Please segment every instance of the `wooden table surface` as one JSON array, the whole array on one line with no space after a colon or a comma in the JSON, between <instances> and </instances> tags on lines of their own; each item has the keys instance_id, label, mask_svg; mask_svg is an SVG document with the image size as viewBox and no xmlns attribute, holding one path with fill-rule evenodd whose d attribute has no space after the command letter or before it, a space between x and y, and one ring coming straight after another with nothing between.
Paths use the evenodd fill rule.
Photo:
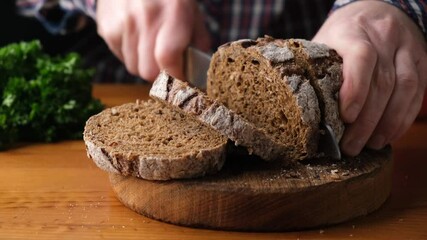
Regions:
<instances>
[{"instance_id":1,"label":"wooden table surface","mask_svg":"<svg viewBox=\"0 0 427 240\"><path fill-rule=\"evenodd\" d=\"M0 239L155 239L318 239L427 239L427 121L421 121L415 123L404 137L394 145L394 158L395 162L392 193L386 204L373 214L339 225L306 231L279 233L259 233L229 232L187 228L163 223L143 217L124 207L115 197L111 189L107 175L96 167L86 156L83 141L68 141L51 144L32 144L9 150L0 153ZM93 93L109 106L147 98L148 86L96 85Z\"/></svg>"}]
</instances>

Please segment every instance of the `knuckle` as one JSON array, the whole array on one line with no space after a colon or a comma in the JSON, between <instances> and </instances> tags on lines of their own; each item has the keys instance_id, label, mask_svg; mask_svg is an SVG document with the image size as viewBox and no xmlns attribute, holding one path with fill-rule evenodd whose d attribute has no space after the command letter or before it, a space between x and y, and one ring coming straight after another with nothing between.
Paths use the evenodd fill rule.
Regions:
<instances>
[{"instance_id":1,"label":"knuckle","mask_svg":"<svg viewBox=\"0 0 427 240\"><path fill-rule=\"evenodd\" d=\"M132 8L133 16L136 17L141 17L145 23L149 25L153 23L160 15L161 7L156 1L143 1L142 10L137 8L133 9Z\"/></svg>"},{"instance_id":2,"label":"knuckle","mask_svg":"<svg viewBox=\"0 0 427 240\"><path fill-rule=\"evenodd\" d=\"M341 97L340 98L339 106L340 110L340 115L344 122L348 123L352 123L356 120L360 113L363 107L364 103L365 102L363 97L357 94L351 93L353 94L346 94L345 96Z\"/></svg>"},{"instance_id":3,"label":"knuckle","mask_svg":"<svg viewBox=\"0 0 427 240\"><path fill-rule=\"evenodd\" d=\"M162 67L166 67L175 65L178 61L178 58L182 56L183 51L184 50L177 47L171 47L163 46L155 49L155 58L158 64Z\"/></svg>"},{"instance_id":4,"label":"knuckle","mask_svg":"<svg viewBox=\"0 0 427 240\"><path fill-rule=\"evenodd\" d=\"M116 37L121 35L122 30L126 23L126 19L124 15L122 14L117 14L112 17L108 18L106 17L108 16L102 16L101 20L97 20L97 33L101 36L105 38L116 38Z\"/></svg>"},{"instance_id":5,"label":"knuckle","mask_svg":"<svg viewBox=\"0 0 427 240\"><path fill-rule=\"evenodd\" d=\"M139 76L145 80L152 82L157 76L159 72L160 71L156 69L158 68L153 67L150 67L144 64L140 64L135 72L135 74L139 74Z\"/></svg>"},{"instance_id":6,"label":"knuckle","mask_svg":"<svg viewBox=\"0 0 427 240\"><path fill-rule=\"evenodd\" d=\"M108 39L112 39L116 38L119 34L119 31L115 30L117 29L111 26L110 27L106 26L103 24L98 24L97 31L98 35L99 35L104 38Z\"/></svg>"},{"instance_id":7,"label":"knuckle","mask_svg":"<svg viewBox=\"0 0 427 240\"><path fill-rule=\"evenodd\" d=\"M345 99L349 104L350 102L353 106L357 106L359 108L356 110L361 111L363 105L365 101L365 99L361 94L357 94L357 92L353 92L352 94L347 94Z\"/></svg>"},{"instance_id":8,"label":"knuckle","mask_svg":"<svg viewBox=\"0 0 427 240\"><path fill-rule=\"evenodd\" d=\"M395 72L389 69L384 69L386 70L381 70L378 72L378 76L376 82L377 87L379 91L379 92L383 93L387 93L387 94L391 93L395 86Z\"/></svg>"},{"instance_id":9,"label":"knuckle","mask_svg":"<svg viewBox=\"0 0 427 240\"><path fill-rule=\"evenodd\" d=\"M372 62L372 61L377 59L378 55L376 50L374 46L369 42L365 40L363 40L355 43L349 48L349 52L354 56L361 60L361 61Z\"/></svg>"},{"instance_id":10,"label":"knuckle","mask_svg":"<svg viewBox=\"0 0 427 240\"><path fill-rule=\"evenodd\" d=\"M366 128L367 132L372 132L376 127L378 123L378 121L372 116L368 116L362 119L361 120L361 125L365 130Z\"/></svg>"},{"instance_id":11,"label":"knuckle","mask_svg":"<svg viewBox=\"0 0 427 240\"><path fill-rule=\"evenodd\" d=\"M195 6L194 1L190 0L183 0L179 1L174 1L175 3L172 7L175 12L180 12L184 11L188 13L191 13Z\"/></svg>"},{"instance_id":12,"label":"knuckle","mask_svg":"<svg viewBox=\"0 0 427 240\"><path fill-rule=\"evenodd\" d=\"M396 39L398 31L398 29L399 28L395 27L400 25L395 18L389 17L387 17L380 20L376 21L375 26L377 31L382 33L378 36L381 37L384 39Z\"/></svg>"},{"instance_id":13,"label":"knuckle","mask_svg":"<svg viewBox=\"0 0 427 240\"><path fill-rule=\"evenodd\" d=\"M123 23L124 21L124 26L125 30L132 31L134 31L136 27L136 22L138 22L138 17L134 10L132 11L131 9L131 12L125 16L124 15Z\"/></svg>"},{"instance_id":14,"label":"knuckle","mask_svg":"<svg viewBox=\"0 0 427 240\"><path fill-rule=\"evenodd\" d=\"M415 74L411 72L405 72L401 73L398 73L397 76L396 87L403 89L403 91L415 93L420 86L421 85L416 74Z\"/></svg>"}]
</instances>

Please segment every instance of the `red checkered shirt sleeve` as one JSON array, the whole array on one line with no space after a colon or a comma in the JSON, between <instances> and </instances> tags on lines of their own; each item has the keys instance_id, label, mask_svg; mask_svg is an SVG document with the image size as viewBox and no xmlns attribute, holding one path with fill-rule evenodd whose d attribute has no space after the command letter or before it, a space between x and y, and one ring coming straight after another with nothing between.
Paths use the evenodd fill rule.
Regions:
<instances>
[{"instance_id":1,"label":"red checkered shirt sleeve","mask_svg":"<svg viewBox=\"0 0 427 240\"><path fill-rule=\"evenodd\" d=\"M87 15L95 19L96 0L16 0L16 5L18 13L25 16L37 18L45 27L50 32L54 34L64 34L70 32L76 31L84 27L88 20Z\"/></svg>"},{"instance_id":2,"label":"red checkered shirt sleeve","mask_svg":"<svg viewBox=\"0 0 427 240\"><path fill-rule=\"evenodd\" d=\"M382 0L385 2L393 5L405 12L419 27L424 34L425 38L427 38L427 34L426 30L427 24L427 5L426 0ZM333 11L348 4L359 0L337 0L334 4L332 10Z\"/></svg>"}]
</instances>

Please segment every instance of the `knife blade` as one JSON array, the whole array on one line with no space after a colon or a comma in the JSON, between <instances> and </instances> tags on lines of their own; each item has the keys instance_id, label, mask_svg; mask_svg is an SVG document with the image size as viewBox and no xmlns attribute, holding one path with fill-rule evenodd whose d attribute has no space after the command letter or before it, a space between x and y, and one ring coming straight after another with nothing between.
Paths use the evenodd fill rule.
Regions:
<instances>
[{"instance_id":1,"label":"knife blade","mask_svg":"<svg viewBox=\"0 0 427 240\"><path fill-rule=\"evenodd\" d=\"M190 84L204 91L206 90L207 82L207 73L209 68L211 57L210 55L197 49L192 47L188 47L185 52L185 56L184 57L185 61L184 66L184 71L186 79Z\"/></svg>"},{"instance_id":2,"label":"knife blade","mask_svg":"<svg viewBox=\"0 0 427 240\"><path fill-rule=\"evenodd\" d=\"M191 85L200 89L203 91L206 91L207 83L207 73L209 68L211 57L210 55L195 48L190 46L186 50L184 56L185 62L184 67L184 71L186 79ZM324 134L320 134L319 145L319 152L323 152L325 155L337 160L341 159L341 153L339 145L331 126L322 121L320 124L320 129Z\"/></svg>"}]
</instances>

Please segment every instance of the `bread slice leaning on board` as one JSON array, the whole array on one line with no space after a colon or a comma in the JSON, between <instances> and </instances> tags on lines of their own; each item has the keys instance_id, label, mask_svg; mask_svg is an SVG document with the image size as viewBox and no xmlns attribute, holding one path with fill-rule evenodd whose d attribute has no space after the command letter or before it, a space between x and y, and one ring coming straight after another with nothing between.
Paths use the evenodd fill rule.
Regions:
<instances>
[{"instance_id":1,"label":"bread slice leaning on board","mask_svg":"<svg viewBox=\"0 0 427 240\"><path fill-rule=\"evenodd\" d=\"M107 109L89 119L85 125L84 136L88 157L92 159L98 167L108 172L117 173L125 176L129 175L150 180L163 180L199 177L219 171L224 163L225 159L227 139L212 129L200 123L192 117L185 115L165 106L159 102L150 100L143 102L130 103Z\"/></svg>"},{"instance_id":2,"label":"bread slice leaning on board","mask_svg":"<svg viewBox=\"0 0 427 240\"><path fill-rule=\"evenodd\" d=\"M220 46L217 52L213 55L208 73L207 93L212 98L221 102L227 107L243 117L273 138L277 144L287 149L284 157L290 160L316 157L318 153L318 144L320 133L318 124L322 121L330 125L339 142L344 130L344 125L339 115L338 104L338 93L342 83L342 59L334 50L325 45L300 39L293 39L285 40L266 37L255 40L240 40Z\"/></svg>"},{"instance_id":3,"label":"bread slice leaning on board","mask_svg":"<svg viewBox=\"0 0 427 240\"><path fill-rule=\"evenodd\" d=\"M222 45L213 56L208 74L208 83L207 94L186 84L162 71L151 88L150 95L155 101L131 103L105 110L89 119L85 127L84 138L88 154L101 169L111 172L152 180L163 180L200 177L220 170L225 160L227 139L247 148L249 153L257 155L265 160L275 160L292 161L319 156L317 149L320 132L319 125L322 120L331 126L339 141L345 128L338 114L338 92L342 82L341 69L342 61L336 52L325 45L297 39L283 40L266 37L255 40L242 40Z\"/></svg>"}]
</instances>

